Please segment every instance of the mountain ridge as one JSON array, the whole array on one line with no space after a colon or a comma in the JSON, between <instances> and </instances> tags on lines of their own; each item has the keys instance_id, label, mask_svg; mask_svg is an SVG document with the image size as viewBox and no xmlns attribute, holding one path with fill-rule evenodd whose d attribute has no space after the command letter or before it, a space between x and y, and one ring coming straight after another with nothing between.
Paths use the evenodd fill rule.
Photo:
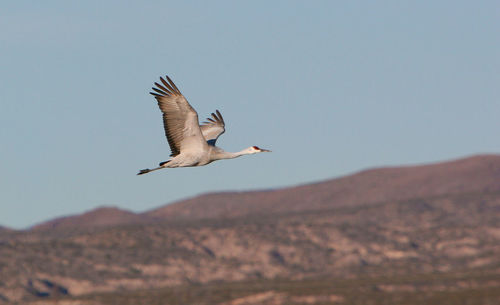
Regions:
<instances>
[{"instance_id":1,"label":"mountain ridge","mask_svg":"<svg viewBox=\"0 0 500 305\"><path fill-rule=\"evenodd\" d=\"M147 221L147 215L146 217L128 210L117 208L118 207L103 206L78 214L59 217L37 224L31 227L30 230L41 230L62 229L70 227L79 226L89 227L98 226L109 226Z\"/></svg>"},{"instance_id":2,"label":"mountain ridge","mask_svg":"<svg viewBox=\"0 0 500 305\"><path fill-rule=\"evenodd\" d=\"M373 301L373 297L395 301L376 304L445 304L441 302L419 301L418 297L429 298L444 292L458 300L467 295L488 295L491 300L500 296L498 273L500 266L500 156L477 156L454 161L422 166L371 169L336 179L278 190L206 194L173 204L165 215L154 216L160 209L138 214L112 207L98 208L82 214L56 219L37 229L0 233L0 304L84 304L88 305L149 304L165 304L150 291L192 291L198 301L186 302L182 295L172 296L170 304L271 304L234 298L223 291L211 302L198 294L211 285L238 285L249 294L269 289L266 283L277 279L298 280L298 284L273 304L304 304L303 299L294 299L294 292L311 293L303 284L315 279L332 287L328 281L335 280L342 286L350 279L360 280L360 287L338 292L346 301L339 304L359 303L358 296L370 292L365 303ZM316 293L317 301L322 303L322 293ZM422 282L433 282L424 290ZM401 296L413 302L401 302ZM477 299L466 303L481 304ZM407 281L402 287L399 279ZM126 290L127 302L122 296Z\"/></svg>"},{"instance_id":3,"label":"mountain ridge","mask_svg":"<svg viewBox=\"0 0 500 305\"><path fill-rule=\"evenodd\" d=\"M334 207L355 206L391 200L404 200L424 196L433 196L444 194L500 189L500 156L492 155L481 155L450 161L424 165L397 167L386 167L366 170L342 177L311 184L302 185L267 191L211 193L176 202L144 213L148 216L166 218L177 218L196 219L226 217L236 217L252 214L259 214L262 210L266 213L276 213L288 211L320 210ZM362 191L357 190L354 186L362 188ZM470 183L470 179L474 179L474 183Z\"/></svg>"},{"instance_id":4,"label":"mountain ridge","mask_svg":"<svg viewBox=\"0 0 500 305\"><path fill-rule=\"evenodd\" d=\"M419 165L394 166L365 169L345 176L322 181L270 190L232 191L201 194L196 196L166 204L148 211L138 213L114 207L99 207L83 213L55 218L32 226L29 230L41 230L62 229L72 227L85 227L121 225L183 219L188 220L243 217L253 215L295 211L318 210L377 203L377 202L406 200L414 198L434 196L453 193L500 190L500 155L490 154L482 154L448 161Z\"/></svg>"}]
</instances>

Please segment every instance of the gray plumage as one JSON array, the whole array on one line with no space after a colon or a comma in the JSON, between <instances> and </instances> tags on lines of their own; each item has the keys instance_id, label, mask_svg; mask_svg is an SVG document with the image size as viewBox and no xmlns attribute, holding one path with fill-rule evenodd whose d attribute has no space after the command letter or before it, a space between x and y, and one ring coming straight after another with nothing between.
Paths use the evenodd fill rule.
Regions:
<instances>
[{"instance_id":1,"label":"gray plumage","mask_svg":"<svg viewBox=\"0 0 500 305\"><path fill-rule=\"evenodd\" d=\"M143 169L137 175L141 175L158 169L178 167L203 166L217 160L235 158L243 155L269 151L256 146L252 146L235 153L225 151L215 145L219 136L225 132L225 123L221 113L217 110L199 126L198 114L193 108L170 78L166 75L166 80L160 76L161 84L155 82L156 87L152 88L154 92L149 92L154 96L163 115L164 130L171 150L171 159L165 162L161 162L159 167L151 169Z\"/></svg>"}]
</instances>

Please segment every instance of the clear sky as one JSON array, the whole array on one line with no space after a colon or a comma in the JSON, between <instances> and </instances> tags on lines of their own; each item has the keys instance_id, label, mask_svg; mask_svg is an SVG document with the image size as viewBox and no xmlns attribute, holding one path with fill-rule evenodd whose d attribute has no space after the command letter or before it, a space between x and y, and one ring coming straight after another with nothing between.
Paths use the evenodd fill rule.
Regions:
<instances>
[{"instance_id":1,"label":"clear sky","mask_svg":"<svg viewBox=\"0 0 500 305\"><path fill-rule=\"evenodd\" d=\"M205 192L275 188L313 182L340 176L370 167L426 163L483 153L500 153L500 1L63 1L5 1L0 12L0 225L21 229L58 216L79 213L100 206L114 206L135 211L144 211ZM254 144L274 151L270 154L261 154L217 162L198 168L168 169L137 177L136 172L168 159L170 151L163 132L161 115L155 101L148 93L154 81L168 73L202 118L217 108L226 120L226 133L218 140L218 146L233 152Z\"/></svg>"}]
</instances>

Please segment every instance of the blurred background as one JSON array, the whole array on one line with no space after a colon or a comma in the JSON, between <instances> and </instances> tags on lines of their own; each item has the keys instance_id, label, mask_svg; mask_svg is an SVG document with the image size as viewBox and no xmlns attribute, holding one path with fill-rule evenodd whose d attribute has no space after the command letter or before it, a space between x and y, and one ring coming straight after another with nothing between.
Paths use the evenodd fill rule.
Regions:
<instances>
[{"instance_id":1,"label":"blurred background","mask_svg":"<svg viewBox=\"0 0 500 305\"><path fill-rule=\"evenodd\" d=\"M137 304L262 305L275 304L399 304L500 304L500 118L500 1L437 1L308 1L12 1L1 4L0 26L0 304L116 305ZM136 173L168 159L170 150L164 135L161 114L149 91L155 81L168 74L199 113L200 120L219 108L225 118L226 131L217 144L232 152L256 145L274 152L218 162L199 168L168 169L137 177Z\"/></svg>"}]
</instances>

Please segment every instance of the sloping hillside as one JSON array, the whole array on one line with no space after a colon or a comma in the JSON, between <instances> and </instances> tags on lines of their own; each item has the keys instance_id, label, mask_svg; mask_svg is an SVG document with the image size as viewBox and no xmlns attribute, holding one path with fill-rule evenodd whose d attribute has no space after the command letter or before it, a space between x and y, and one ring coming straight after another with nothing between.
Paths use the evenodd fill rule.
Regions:
<instances>
[{"instance_id":1,"label":"sloping hillside","mask_svg":"<svg viewBox=\"0 0 500 305\"><path fill-rule=\"evenodd\" d=\"M321 183L265 192L224 193L204 195L139 215L112 208L98 209L85 214L59 219L33 230L0 234L0 304L159 304L333 304L499 304L500 297L500 156L479 156L451 162L423 166L375 169Z\"/></svg>"},{"instance_id":2,"label":"sloping hillside","mask_svg":"<svg viewBox=\"0 0 500 305\"><path fill-rule=\"evenodd\" d=\"M101 207L82 214L57 218L34 226L31 230L48 230L53 229L78 228L108 226L124 224L128 224L146 221L149 219L146 215L142 216L129 211L113 207Z\"/></svg>"},{"instance_id":3,"label":"sloping hillside","mask_svg":"<svg viewBox=\"0 0 500 305\"><path fill-rule=\"evenodd\" d=\"M367 170L349 176L318 183L270 191L263 191L232 193L217 193L204 195L161 207L144 214L148 216L167 218L181 218L192 219L242 216L252 214L265 214L281 212L321 210L342 207L350 207L381 202L394 201L425 197L463 193L500 190L500 155L481 155L449 162L418 166L385 168Z\"/></svg>"},{"instance_id":4,"label":"sloping hillside","mask_svg":"<svg viewBox=\"0 0 500 305\"><path fill-rule=\"evenodd\" d=\"M267 191L231 192L207 194L169 204L147 212L138 214L115 208L101 208L83 214L59 218L34 226L35 230L78 228L138 223L150 223L155 221L189 219L227 218L276 213L326 210L342 207L351 207L376 203L472 192L490 192L500 190L500 155L482 155L448 162L417 166L370 169L348 176L312 184Z\"/></svg>"}]
</instances>

